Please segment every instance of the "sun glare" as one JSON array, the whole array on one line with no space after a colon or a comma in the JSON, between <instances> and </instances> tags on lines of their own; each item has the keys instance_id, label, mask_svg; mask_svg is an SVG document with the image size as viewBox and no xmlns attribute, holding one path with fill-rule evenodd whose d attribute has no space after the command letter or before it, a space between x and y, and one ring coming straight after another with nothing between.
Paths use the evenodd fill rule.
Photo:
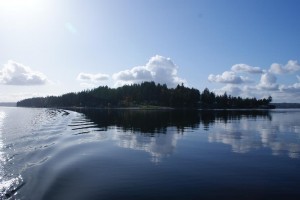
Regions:
<instances>
[{"instance_id":1,"label":"sun glare","mask_svg":"<svg viewBox=\"0 0 300 200\"><path fill-rule=\"evenodd\" d=\"M41 1L42 0L0 0L0 6L1 10L12 11L28 11L32 10L37 9Z\"/></svg>"},{"instance_id":2,"label":"sun glare","mask_svg":"<svg viewBox=\"0 0 300 200\"><path fill-rule=\"evenodd\" d=\"M0 16L3 20L8 26L15 25L15 26L24 24L22 25L30 26L32 23L40 21L45 18L44 17L44 16L48 16L49 4L50 1L44 0L0 0Z\"/></svg>"}]
</instances>

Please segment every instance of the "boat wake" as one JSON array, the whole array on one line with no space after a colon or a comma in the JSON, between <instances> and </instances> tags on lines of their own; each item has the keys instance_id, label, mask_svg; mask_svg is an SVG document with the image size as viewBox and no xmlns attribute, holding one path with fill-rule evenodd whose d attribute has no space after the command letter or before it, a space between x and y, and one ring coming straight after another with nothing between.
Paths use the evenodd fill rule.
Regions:
<instances>
[{"instance_id":1,"label":"boat wake","mask_svg":"<svg viewBox=\"0 0 300 200\"><path fill-rule=\"evenodd\" d=\"M25 183L22 178L20 174L18 177L10 179L11 180L2 181L1 179L0 186L0 199L9 199L16 194L19 189L23 186L24 186Z\"/></svg>"}]
</instances>

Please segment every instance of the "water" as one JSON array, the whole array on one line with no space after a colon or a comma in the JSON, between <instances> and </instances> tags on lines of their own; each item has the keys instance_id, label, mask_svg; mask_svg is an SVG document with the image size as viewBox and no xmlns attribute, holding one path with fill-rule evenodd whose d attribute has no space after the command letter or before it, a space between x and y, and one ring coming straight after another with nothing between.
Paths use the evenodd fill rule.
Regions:
<instances>
[{"instance_id":1,"label":"water","mask_svg":"<svg viewBox=\"0 0 300 200\"><path fill-rule=\"evenodd\" d=\"M58 109L0 108L0 199L56 199L210 199L300 199L300 110L244 111L151 111L129 110L81 110L69 111Z\"/></svg>"}]
</instances>

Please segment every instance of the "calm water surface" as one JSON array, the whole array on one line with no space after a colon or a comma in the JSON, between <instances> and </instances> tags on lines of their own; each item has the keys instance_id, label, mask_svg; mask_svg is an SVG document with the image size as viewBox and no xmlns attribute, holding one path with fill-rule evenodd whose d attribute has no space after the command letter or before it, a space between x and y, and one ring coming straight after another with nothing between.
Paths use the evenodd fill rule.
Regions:
<instances>
[{"instance_id":1,"label":"calm water surface","mask_svg":"<svg viewBox=\"0 0 300 200\"><path fill-rule=\"evenodd\" d=\"M300 110L244 111L151 111L129 110L77 110L73 111L54 109L10 108L0 107L0 199L30 199L34 200L86 199L241 199L300 199Z\"/></svg>"}]
</instances>

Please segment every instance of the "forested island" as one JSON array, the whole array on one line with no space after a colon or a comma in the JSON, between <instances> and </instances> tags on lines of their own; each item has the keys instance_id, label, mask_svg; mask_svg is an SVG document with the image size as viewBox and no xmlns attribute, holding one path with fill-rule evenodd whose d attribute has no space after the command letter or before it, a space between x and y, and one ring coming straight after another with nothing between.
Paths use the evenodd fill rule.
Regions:
<instances>
[{"instance_id":1,"label":"forested island","mask_svg":"<svg viewBox=\"0 0 300 200\"><path fill-rule=\"evenodd\" d=\"M101 86L97 88L74 93L69 93L58 96L38 97L26 99L17 102L17 106L22 107L82 107L105 108L122 108L127 107L150 108L192 108L215 109L240 109L263 108L275 108L269 103L272 101L272 97L265 99L248 98L234 97L225 93L222 95L217 95L206 88L201 93L198 89L186 87L183 84L179 85L175 88L168 88L166 84L157 84L153 82L144 82L140 84L125 85L117 88L110 88L106 86Z\"/></svg>"}]
</instances>

